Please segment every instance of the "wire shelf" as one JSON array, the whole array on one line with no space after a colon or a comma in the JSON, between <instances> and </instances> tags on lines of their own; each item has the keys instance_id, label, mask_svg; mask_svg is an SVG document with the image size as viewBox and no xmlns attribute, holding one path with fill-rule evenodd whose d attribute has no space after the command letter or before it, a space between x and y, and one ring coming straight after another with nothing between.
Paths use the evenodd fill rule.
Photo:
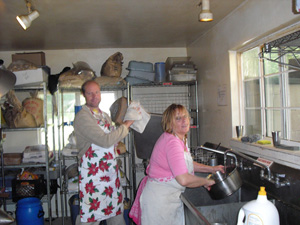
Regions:
<instances>
[{"instance_id":1,"label":"wire shelf","mask_svg":"<svg viewBox=\"0 0 300 225\"><path fill-rule=\"evenodd\" d=\"M215 156L215 153L206 151L201 148L199 148L199 147L195 149L191 149L191 155L194 161L207 165L209 165L209 159Z\"/></svg>"}]
</instances>

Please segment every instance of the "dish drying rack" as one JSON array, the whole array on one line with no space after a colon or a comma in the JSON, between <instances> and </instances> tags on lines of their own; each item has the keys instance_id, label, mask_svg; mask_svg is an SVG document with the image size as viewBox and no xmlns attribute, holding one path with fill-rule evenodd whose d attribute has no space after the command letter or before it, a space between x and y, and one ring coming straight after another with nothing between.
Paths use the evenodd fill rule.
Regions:
<instances>
[{"instance_id":1,"label":"dish drying rack","mask_svg":"<svg viewBox=\"0 0 300 225\"><path fill-rule=\"evenodd\" d=\"M191 147L191 150L190 150L193 160L199 163L206 164L204 165L209 165L209 160L210 158L214 158L216 155L217 154L213 152L209 152L205 150L204 150L200 147Z\"/></svg>"}]
</instances>

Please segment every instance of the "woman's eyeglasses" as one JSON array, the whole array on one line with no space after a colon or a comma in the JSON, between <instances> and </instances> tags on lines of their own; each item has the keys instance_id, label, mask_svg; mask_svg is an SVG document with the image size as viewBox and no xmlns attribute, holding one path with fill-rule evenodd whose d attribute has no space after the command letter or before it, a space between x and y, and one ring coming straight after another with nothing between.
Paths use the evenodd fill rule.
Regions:
<instances>
[{"instance_id":1,"label":"woman's eyeglasses","mask_svg":"<svg viewBox=\"0 0 300 225\"><path fill-rule=\"evenodd\" d=\"M181 116L176 116L175 119L176 121L180 121L184 120L189 119L189 116L185 115Z\"/></svg>"}]
</instances>

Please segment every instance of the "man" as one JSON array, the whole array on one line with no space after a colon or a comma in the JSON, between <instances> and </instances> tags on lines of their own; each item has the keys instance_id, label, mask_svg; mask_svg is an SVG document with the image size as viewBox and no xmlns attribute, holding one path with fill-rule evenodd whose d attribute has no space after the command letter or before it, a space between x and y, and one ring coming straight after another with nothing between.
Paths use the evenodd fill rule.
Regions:
<instances>
[{"instance_id":1,"label":"man","mask_svg":"<svg viewBox=\"0 0 300 225\"><path fill-rule=\"evenodd\" d=\"M76 225L98 225L102 220L106 220L108 225L126 224L123 217L123 191L120 182L120 178L118 170L118 166L115 157L114 146L128 134L128 130L134 120L126 121L117 128L113 125L110 117L99 109L99 104L101 100L101 94L99 84L93 80L89 80L82 85L81 91L86 100L86 104L82 108L75 116L74 125L74 130L76 138L77 147L79 151L78 155L79 167L80 212L76 220Z\"/></svg>"}]
</instances>

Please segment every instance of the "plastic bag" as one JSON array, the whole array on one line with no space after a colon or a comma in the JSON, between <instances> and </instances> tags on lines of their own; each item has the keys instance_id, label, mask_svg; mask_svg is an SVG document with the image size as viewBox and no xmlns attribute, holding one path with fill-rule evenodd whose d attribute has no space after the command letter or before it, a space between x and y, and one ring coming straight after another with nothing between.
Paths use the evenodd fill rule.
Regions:
<instances>
[{"instance_id":1,"label":"plastic bag","mask_svg":"<svg viewBox=\"0 0 300 225\"><path fill-rule=\"evenodd\" d=\"M143 133L144 130L151 117L149 113L148 114L142 106L141 106L139 102L132 101L128 108L124 118L124 121L129 120L134 120L134 122L130 127L140 133Z\"/></svg>"}]
</instances>

